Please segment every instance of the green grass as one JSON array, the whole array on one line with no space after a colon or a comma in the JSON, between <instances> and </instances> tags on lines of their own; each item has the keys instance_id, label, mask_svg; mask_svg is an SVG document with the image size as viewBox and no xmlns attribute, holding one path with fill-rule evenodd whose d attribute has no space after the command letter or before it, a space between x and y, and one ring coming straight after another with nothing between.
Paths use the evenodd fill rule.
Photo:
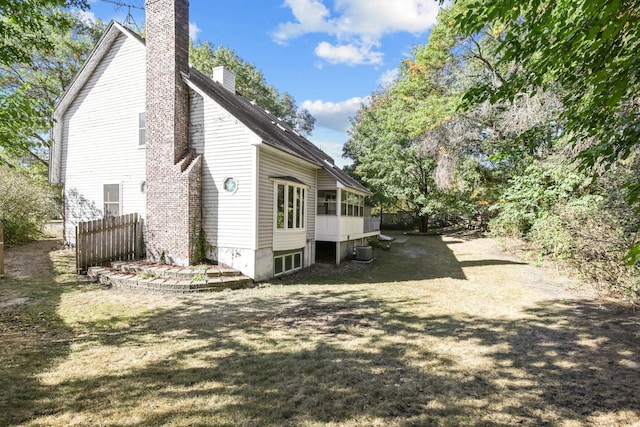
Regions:
<instances>
[{"instance_id":1,"label":"green grass","mask_svg":"<svg viewBox=\"0 0 640 427\"><path fill-rule=\"evenodd\" d=\"M399 236L407 241L393 244L390 252L376 252L377 262L355 274L312 278L303 283L277 282L252 289L183 296L113 290L75 280L70 253L53 252L55 277L0 281L0 295L24 296L29 301L0 310L0 425L161 425L316 426L505 425L628 425L640 422L640 403L634 392L640 385L637 315L563 290L537 269L499 254L489 241L434 236Z\"/></svg>"}]
</instances>

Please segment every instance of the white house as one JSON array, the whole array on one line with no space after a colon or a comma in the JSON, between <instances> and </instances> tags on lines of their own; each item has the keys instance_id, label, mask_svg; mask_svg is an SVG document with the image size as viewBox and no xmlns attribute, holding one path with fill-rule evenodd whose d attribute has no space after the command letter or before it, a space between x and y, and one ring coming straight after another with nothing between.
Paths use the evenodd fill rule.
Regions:
<instances>
[{"instance_id":1,"label":"white house","mask_svg":"<svg viewBox=\"0 0 640 427\"><path fill-rule=\"evenodd\" d=\"M190 263L192 242L201 228L211 248L210 257L230 266L255 280L263 280L311 265L319 257L328 255L338 263L369 238L378 235L379 225L365 216L364 198L371 192L334 165L330 157L279 119L245 98L235 90L235 76L228 69L216 68L210 77L188 66L188 2L184 0L147 2L147 41L114 21L110 24L56 108L50 164L50 182L64 185L65 241L73 246L75 223L104 216L137 213L145 217L147 257L152 260L184 265Z\"/></svg>"}]
</instances>

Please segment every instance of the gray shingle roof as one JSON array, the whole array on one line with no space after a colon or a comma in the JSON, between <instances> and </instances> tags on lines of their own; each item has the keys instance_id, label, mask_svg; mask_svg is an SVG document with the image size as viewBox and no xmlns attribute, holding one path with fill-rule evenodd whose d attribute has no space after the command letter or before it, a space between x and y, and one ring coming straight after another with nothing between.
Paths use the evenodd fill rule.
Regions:
<instances>
[{"instance_id":1,"label":"gray shingle roof","mask_svg":"<svg viewBox=\"0 0 640 427\"><path fill-rule=\"evenodd\" d=\"M352 177L334 165L334 160L306 138L294 131L288 124L262 108L252 103L237 92L233 93L201 72L191 67L188 75L182 75L185 79L193 84L204 93L219 104L261 138L265 143L301 157L319 166L340 183L353 189L370 194L369 190Z\"/></svg>"}]
</instances>

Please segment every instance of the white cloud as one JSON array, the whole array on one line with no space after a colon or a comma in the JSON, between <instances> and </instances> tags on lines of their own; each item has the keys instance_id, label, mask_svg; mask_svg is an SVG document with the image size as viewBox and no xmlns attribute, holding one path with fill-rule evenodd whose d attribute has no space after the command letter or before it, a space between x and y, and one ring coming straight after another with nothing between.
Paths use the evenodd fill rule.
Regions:
<instances>
[{"instance_id":1,"label":"white cloud","mask_svg":"<svg viewBox=\"0 0 640 427\"><path fill-rule=\"evenodd\" d=\"M439 6L439 2L431 0L335 0L332 12L327 8L321 0L285 0L284 5L290 8L295 20L280 24L273 35L275 41L282 44L292 39L311 33L325 33L338 41L334 44L323 41L316 49L316 54L331 63L364 64L378 64L382 63L383 53L371 50L379 46L380 40L384 35L400 32L419 34L424 32L435 24Z\"/></svg>"},{"instance_id":2,"label":"white cloud","mask_svg":"<svg viewBox=\"0 0 640 427\"><path fill-rule=\"evenodd\" d=\"M388 70L384 73L382 75L378 81L381 87L385 88L389 86L394 83L394 81L398 78L399 74L399 72L397 68L389 70Z\"/></svg>"},{"instance_id":3,"label":"white cloud","mask_svg":"<svg viewBox=\"0 0 640 427\"><path fill-rule=\"evenodd\" d=\"M75 10L75 11L82 22L87 23L95 23L97 18L96 19L96 15L93 12L81 10Z\"/></svg>"},{"instance_id":4,"label":"white cloud","mask_svg":"<svg viewBox=\"0 0 640 427\"><path fill-rule=\"evenodd\" d=\"M331 27L327 19L330 14L329 10L318 0L285 0L285 5L290 8L297 22L288 22L279 25L278 30L273 35L275 40L280 43L283 43L290 39L312 32L329 32Z\"/></svg>"},{"instance_id":5,"label":"white cloud","mask_svg":"<svg viewBox=\"0 0 640 427\"><path fill-rule=\"evenodd\" d=\"M197 24L193 22L189 22L189 36L191 40L197 40L200 32L201 32L201 30L197 25Z\"/></svg>"},{"instance_id":6,"label":"white cloud","mask_svg":"<svg viewBox=\"0 0 640 427\"><path fill-rule=\"evenodd\" d=\"M352 44L335 46L327 42L321 42L316 48L314 52L320 58L325 60L330 63L335 64L343 63L349 65L374 64L382 64L383 53L379 52L373 51L371 46L359 46Z\"/></svg>"},{"instance_id":7,"label":"white cloud","mask_svg":"<svg viewBox=\"0 0 640 427\"><path fill-rule=\"evenodd\" d=\"M369 97L354 97L347 100L337 103L318 100L313 101L309 100L304 101L301 105L302 108L306 108L316 119L316 127L322 127L334 130L338 132L346 132L351 126L350 118L354 117L362 104L368 104Z\"/></svg>"}]
</instances>

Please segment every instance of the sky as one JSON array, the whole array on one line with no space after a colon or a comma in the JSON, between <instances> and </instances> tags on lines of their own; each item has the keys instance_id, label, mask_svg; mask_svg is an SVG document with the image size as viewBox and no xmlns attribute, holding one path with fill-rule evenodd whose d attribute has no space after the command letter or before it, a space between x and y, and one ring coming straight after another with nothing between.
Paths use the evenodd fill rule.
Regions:
<instances>
[{"instance_id":1,"label":"sky","mask_svg":"<svg viewBox=\"0 0 640 427\"><path fill-rule=\"evenodd\" d=\"M348 139L351 118L372 93L392 81L402 60L410 56L414 46L426 43L430 29L435 23L439 3L435 0L190 0L190 37L197 42L209 41L214 46L221 45L230 48L244 60L253 64L262 72L267 83L282 93L286 92L293 96L298 106L306 108L316 119L315 128L309 139L335 159L337 165L344 166L350 161L342 158L342 146ZM84 13L88 19L124 21L129 12L139 27L144 26L144 0L90 0L90 9ZM117 3L135 6L130 8Z\"/></svg>"}]
</instances>

